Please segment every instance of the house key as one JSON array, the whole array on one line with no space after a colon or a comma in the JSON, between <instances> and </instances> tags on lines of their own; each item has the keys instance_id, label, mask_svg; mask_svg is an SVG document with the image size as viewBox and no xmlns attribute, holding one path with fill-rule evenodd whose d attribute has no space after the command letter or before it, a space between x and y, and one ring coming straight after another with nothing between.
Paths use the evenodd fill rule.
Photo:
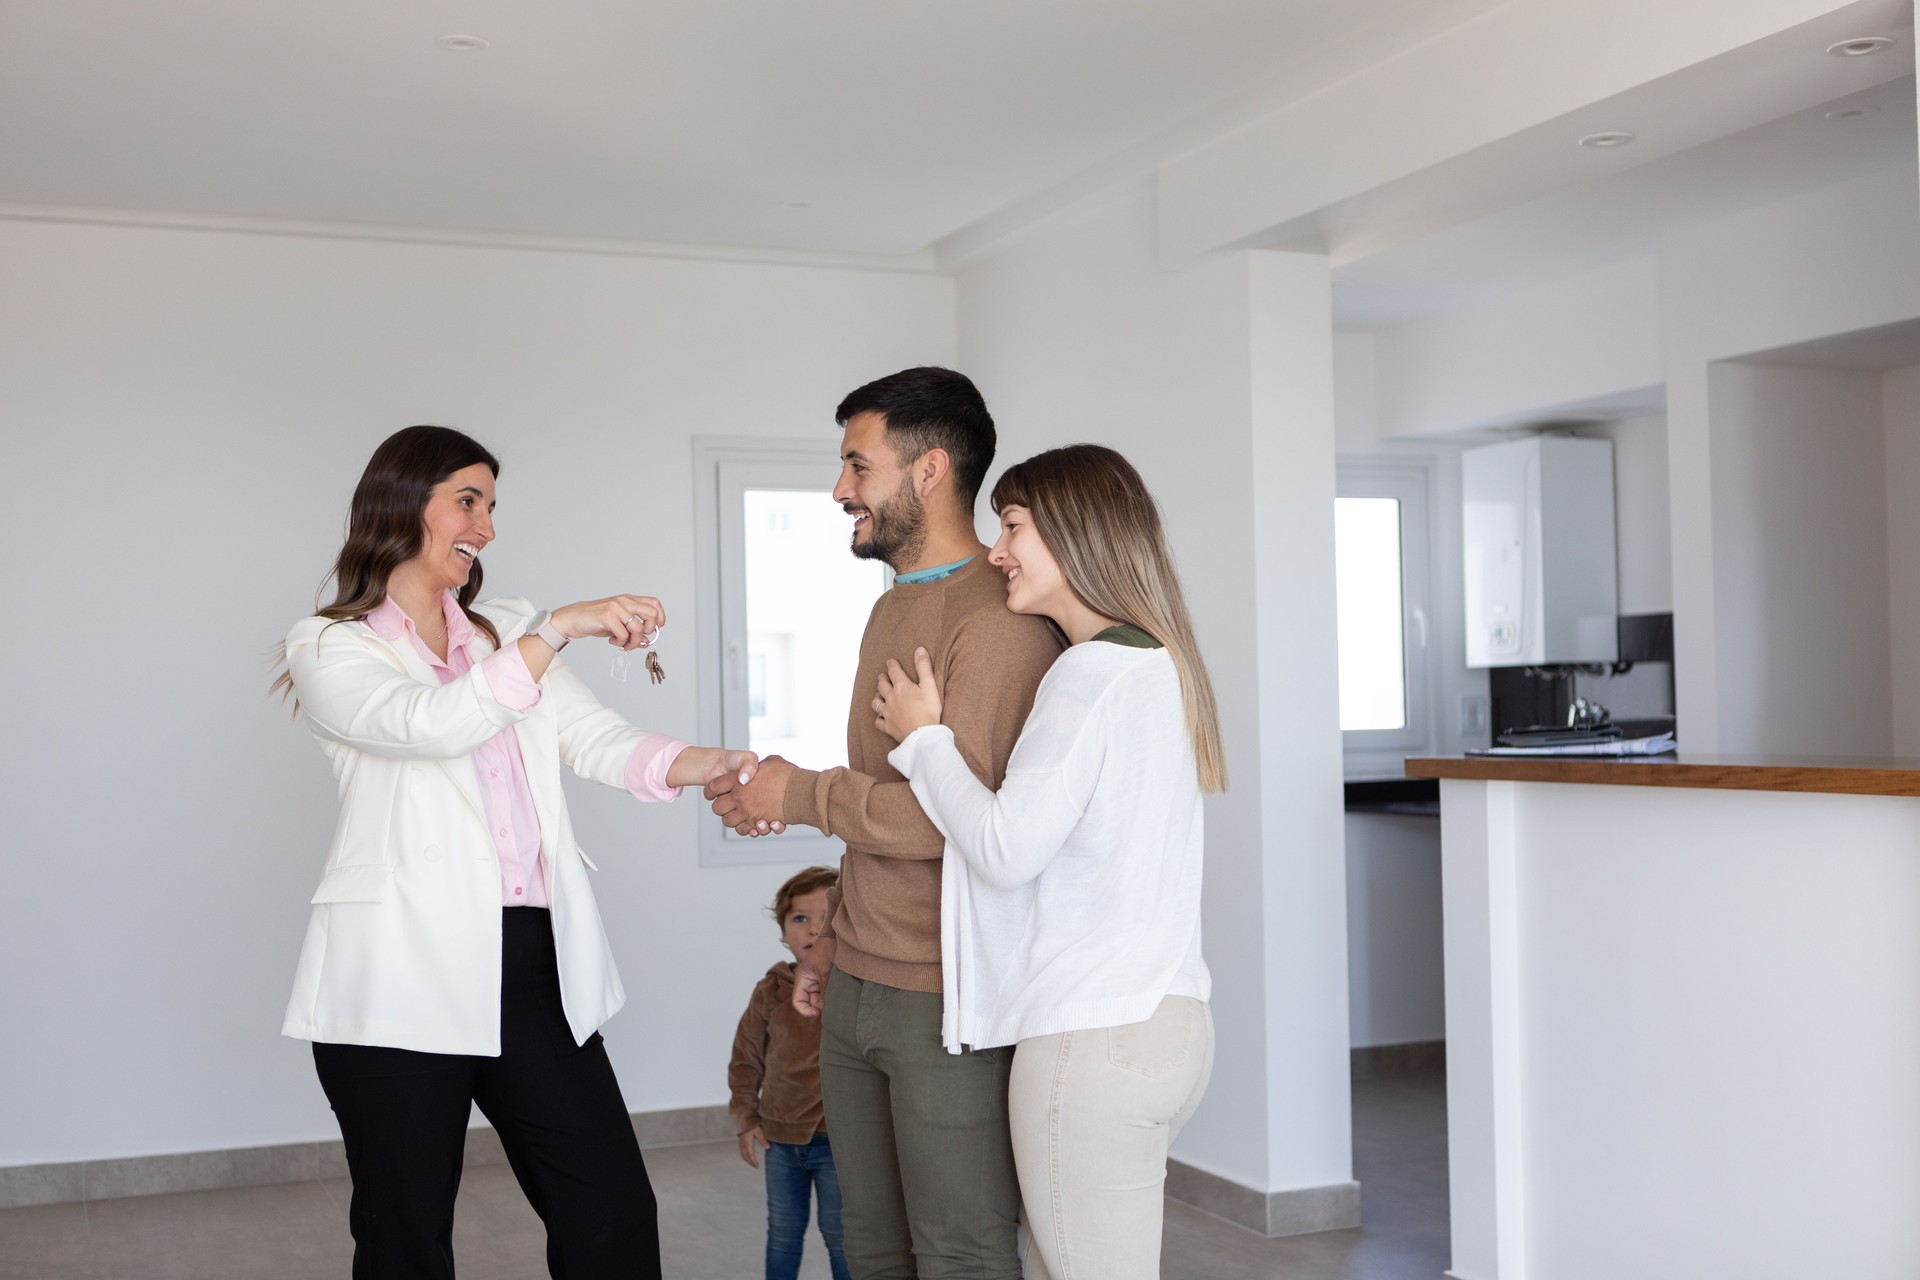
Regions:
<instances>
[{"instance_id":1,"label":"house key","mask_svg":"<svg viewBox=\"0 0 1920 1280\"><path fill-rule=\"evenodd\" d=\"M666 674L656 652L652 651L650 647L657 642L661 629L657 628L641 642L641 647L649 648L646 659L646 668L652 683L657 685L664 682ZM613 657L611 673L614 679L626 681L630 655L628 650L617 650Z\"/></svg>"}]
</instances>

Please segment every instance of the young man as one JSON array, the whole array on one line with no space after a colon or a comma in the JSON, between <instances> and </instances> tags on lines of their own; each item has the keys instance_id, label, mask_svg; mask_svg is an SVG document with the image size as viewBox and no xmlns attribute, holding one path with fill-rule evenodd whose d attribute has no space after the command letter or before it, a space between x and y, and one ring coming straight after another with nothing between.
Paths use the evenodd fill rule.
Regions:
<instances>
[{"instance_id":1,"label":"young man","mask_svg":"<svg viewBox=\"0 0 1920 1280\"><path fill-rule=\"evenodd\" d=\"M996 433L984 402L970 380L955 371L925 366L890 375L853 391L839 406L843 468L833 496L854 519L852 554L885 561L895 570L895 586L875 604L864 636L849 714L849 766L815 773L770 756L745 786L726 779L707 790L716 814L741 833L772 832L800 822L845 840L846 850L828 927L796 972L795 1007L822 1015L821 1083L841 1181L846 1256L856 1280L1016 1279L1021 1275L1015 1240L1020 1198L1008 1135L1007 1093L1011 1048L948 1055L941 1046L940 883L944 842L886 756L893 743L876 725L871 702L889 657L911 667L916 646L929 650L957 746L982 782L997 789L1041 678L1062 648L1045 621L1006 609L1004 579L988 563L973 524L974 499L993 457Z\"/></svg>"}]
</instances>

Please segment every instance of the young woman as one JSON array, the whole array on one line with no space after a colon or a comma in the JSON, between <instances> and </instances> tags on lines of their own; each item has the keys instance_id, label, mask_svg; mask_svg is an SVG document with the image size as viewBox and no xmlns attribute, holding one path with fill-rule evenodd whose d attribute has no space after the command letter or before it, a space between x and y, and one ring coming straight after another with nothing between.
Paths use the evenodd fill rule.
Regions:
<instances>
[{"instance_id":1,"label":"young woman","mask_svg":"<svg viewBox=\"0 0 1920 1280\"><path fill-rule=\"evenodd\" d=\"M656 598L625 594L538 612L524 599L474 603L483 581L479 555L494 539L496 458L461 432L421 425L396 433L376 449L352 497L348 536L335 564L336 599L289 632L279 688L288 689L337 777L341 809L313 906L283 1033L312 1041L317 1072L342 1130L352 1181L355 1277L452 1277L451 1230L468 1116L476 1102L495 1126L518 1180L547 1227L549 1270L564 1277L660 1276L654 1195L598 1028L624 1001L560 784L560 766L647 800L665 800L726 773L750 774L751 754L696 747L633 727L601 704L556 658L571 641L600 636L624 651L644 646L666 618Z\"/></svg>"},{"instance_id":2,"label":"young woman","mask_svg":"<svg viewBox=\"0 0 1920 1280\"><path fill-rule=\"evenodd\" d=\"M879 726L901 744L889 756L946 840L942 933L948 1048L1017 1045L1009 1093L1013 1144L1030 1234L1029 1274L1121 1280L1158 1276L1166 1151L1204 1094L1213 1054L1209 974L1201 956L1202 793L1223 790L1226 778L1215 705L1152 499L1135 469L1111 449L1080 444L1039 454L1007 470L991 494L1002 532L988 558L1006 577L1009 609L1051 618L1071 645L1044 678L997 794L981 784L942 726L939 680L924 649L916 652L917 681L891 662L873 703Z\"/></svg>"}]
</instances>

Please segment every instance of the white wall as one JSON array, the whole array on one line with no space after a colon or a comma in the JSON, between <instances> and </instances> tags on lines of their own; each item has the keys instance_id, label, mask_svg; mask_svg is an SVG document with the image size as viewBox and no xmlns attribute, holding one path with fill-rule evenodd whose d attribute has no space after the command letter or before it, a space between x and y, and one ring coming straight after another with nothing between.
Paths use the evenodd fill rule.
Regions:
<instances>
[{"instance_id":1,"label":"white wall","mask_svg":"<svg viewBox=\"0 0 1920 1280\"><path fill-rule=\"evenodd\" d=\"M1618 611L1623 615L1672 612L1673 608L1670 496L1665 416L1660 413L1636 413L1575 429L1577 436L1608 439L1613 445Z\"/></svg>"},{"instance_id":2,"label":"white wall","mask_svg":"<svg viewBox=\"0 0 1920 1280\"><path fill-rule=\"evenodd\" d=\"M554 603L624 589L659 594L683 626L665 633L666 686L610 683L603 659L583 653L575 664L614 706L646 723L691 734L695 716L689 435L697 433L833 435L832 410L843 392L880 372L954 357L952 281L912 274L0 221L0 412L13 484L0 514L8 593L22 621L0 635L0 661L13 673L9 733L0 751L11 919L0 935L2 1165L320 1140L336 1134L304 1046L276 1033L331 818L331 783L318 751L266 692L269 649L304 612L337 545L351 488L373 444L397 427L426 420L466 428L501 455L499 541L486 558L488 589ZM643 1111L721 1102L731 1028L757 975L780 954L764 905L786 868L699 869L694 848L699 799L643 808L611 790L569 791L631 1001L606 1031L629 1107Z\"/></svg>"},{"instance_id":3,"label":"white wall","mask_svg":"<svg viewBox=\"0 0 1920 1280\"><path fill-rule=\"evenodd\" d=\"M1653 258L1640 256L1541 284L1446 314L1384 330L1377 335L1377 409L1382 437L1399 438L1439 434L1478 427L1536 422L1565 407L1658 385L1662 379L1657 275Z\"/></svg>"},{"instance_id":4,"label":"white wall","mask_svg":"<svg viewBox=\"0 0 1920 1280\"><path fill-rule=\"evenodd\" d=\"M1719 558L1738 529L1751 526L1750 514L1723 521L1717 508L1725 488L1722 471L1745 465L1723 458L1708 370L1714 362L1920 317L1920 210L1913 164L1901 165L1693 227L1667 238L1660 253L1662 333L1666 374L1679 724L1690 747L1699 751L1749 752L1768 748L1743 736L1754 725L1739 708L1724 705L1719 671L1765 664L1752 650L1768 640L1743 629L1738 619L1719 620ZM1812 743L1795 740L1772 748L1811 751ZM1856 743L1849 752L1873 749Z\"/></svg>"},{"instance_id":5,"label":"white wall","mask_svg":"<svg viewBox=\"0 0 1920 1280\"><path fill-rule=\"evenodd\" d=\"M1920 505L1912 497L1920 488L1920 366L1888 371L1882 379L1886 463L1885 488L1892 699L1891 711L1893 752L1902 756L1920 756L1920 665L1912 660L1920 651Z\"/></svg>"},{"instance_id":6,"label":"white wall","mask_svg":"<svg viewBox=\"0 0 1920 1280\"><path fill-rule=\"evenodd\" d=\"M1744 637L1741 644L1723 644L1717 673L1722 749L1755 754L1800 752L1837 755L1886 755L1892 750L1886 502L1881 378L1874 373L1724 361L1709 369L1715 467L1715 616L1724 634Z\"/></svg>"},{"instance_id":7,"label":"white wall","mask_svg":"<svg viewBox=\"0 0 1920 1280\"><path fill-rule=\"evenodd\" d=\"M1209 804L1205 947L1213 978L1219 1053L1207 1100L1175 1148L1182 1160L1267 1191L1341 1183L1350 1178L1343 875L1332 602L1333 370L1325 263L1291 255L1229 254L1186 272L1164 272L1155 258L1153 194L1145 186L1111 193L967 268L959 277L960 357L992 398L1006 461L1071 440L1097 440L1121 449L1139 466L1160 501L1208 664L1219 689L1234 788Z\"/></svg>"},{"instance_id":8,"label":"white wall","mask_svg":"<svg viewBox=\"0 0 1920 1280\"><path fill-rule=\"evenodd\" d=\"M1349 812L1345 817L1350 1039L1355 1048L1443 1040L1445 1036L1440 822L1433 818Z\"/></svg>"},{"instance_id":9,"label":"white wall","mask_svg":"<svg viewBox=\"0 0 1920 1280\"><path fill-rule=\"evenodd\" d=\"M1657 459L1655 414L1641 410L1586 432L1616 440L1623 612L1674 610L1678 717L1689 750L1871 751L1885 736L1874 717L1843 743L1826 729L1800 736L1781 718L1763 739L1751 705L1760 684L1779 675L1773 633L1753 630L1754 548L1741 540L1765 519L1753 506L1761 489L1786 505L1785 523L1806 519L1811 492L1775 484L1768 461L1746 453L1755 442L1743 426L1722 432L1710 408L1708 367L1727 360L1920 317L1920 175L1907 163L1674 231L1652 255L1526 289L1374 336L1376 434L1390 440L1477 427L1538 422L1561 411L1647 401L1647 389L1664 381L1664 469ZM1744 581L1722 619L1719 556L1725 552ZM1860 479L1861 458L1852 454L1828 460ZM1859 505L1841 498L1841 524L1860 515ZM1723 518L1715 506L1724 499L1740 506ZM1723 702L1723 687L1744 701L1740 708ZM1665 485L1666 519L1655 509ZM1869 479L1876 492L1896 480Z\"/></svg>"}]
</instances>

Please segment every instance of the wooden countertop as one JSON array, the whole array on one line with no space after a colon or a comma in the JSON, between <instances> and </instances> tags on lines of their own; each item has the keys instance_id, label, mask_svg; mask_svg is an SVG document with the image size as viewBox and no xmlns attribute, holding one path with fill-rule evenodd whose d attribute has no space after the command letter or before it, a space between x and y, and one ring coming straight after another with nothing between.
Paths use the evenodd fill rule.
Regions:
<instances>
[{"instance_id":1,"label":"wooden countertop","mask_svg":"<svg viewBox=\"0 0 1920 1280\"><path fill-rule=\"evenodd\" d=\"M1460 756L1409 758L1404 765L1408 778L1488 780L1901 796L1920 796L1920 759L1817 757L1738 757L1681 753L1650 757L1550 757Z\"/></svg>"}]
</instances>

